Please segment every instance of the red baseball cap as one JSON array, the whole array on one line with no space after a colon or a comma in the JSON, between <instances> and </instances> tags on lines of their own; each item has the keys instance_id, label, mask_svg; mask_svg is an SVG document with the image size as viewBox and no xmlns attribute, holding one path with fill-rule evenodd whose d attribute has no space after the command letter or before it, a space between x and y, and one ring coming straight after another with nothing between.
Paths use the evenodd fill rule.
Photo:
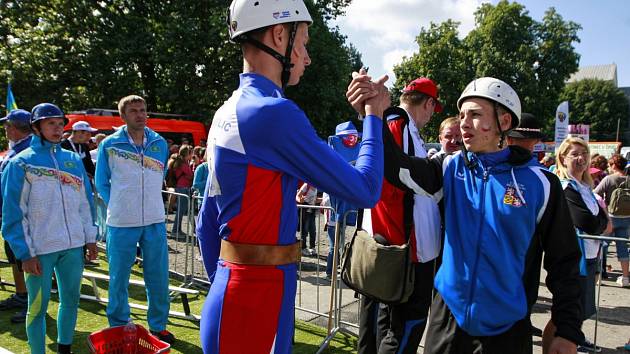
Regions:
<instances>
[{"instance_id":1,"label":"red baseball cap","mask_svg":"<svg viewBox=\"0 0 630 354\"><path fill-rule=\"evenodd\" d=\"M439 90L437 86L431 79L424 77L420 77L410 82L403 90L403 94L404 92L417 91L423 93L431 97L436 101L436 105L434 111L438 113L442 111L442 106L438 99L438 92Z\"/></svg>"}]
</instances>

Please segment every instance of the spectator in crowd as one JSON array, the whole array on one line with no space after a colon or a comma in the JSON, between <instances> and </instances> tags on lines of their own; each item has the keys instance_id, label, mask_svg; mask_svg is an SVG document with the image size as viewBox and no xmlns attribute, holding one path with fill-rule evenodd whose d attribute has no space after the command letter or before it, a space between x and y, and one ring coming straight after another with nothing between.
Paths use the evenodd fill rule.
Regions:
<instances>
[{"instance_id":1,"label":"spectator in crowd","mask_svg":"<svg viewBox=\"0 0 630 354\"><path fill-rule=\"evenodd\" d=\"M30 146L32 137L31 120L31 114L27 111L20 109L12 111L5 117L0 120L4 127L6 136L9 142L9 149L4 158L0 164L0 177L9 162L18 154ZM9 244L5 238L4 248L7 259L11 267L15 285L15 293L6 299L0 301L0 310L20 310L11 316L11 323L23 323L26 318L28 298L21 261L17 259ZM2 187L0 183L0 217L1 219L2 195Z\"/></svg>"},{"instance_id":2,"label":"spectator in crowd","mask_svg":"<svg viewBox=\"0 0 630 354\"><path fill-rule=\"evenodd\" d=\"M297 271L297 257L300 246L296 239L297 213L295 193L299 179L361 207L371 207L379 198L382 181L382 111L389 103L389 95L383 84L388 77L373 80L363 72L354 74L351 86L357 89L351 101L361 102L360 114L364 115L362 148L355 166L351 166L320 139L302 110L292 101L284 97L285 87L297 84L310 61L306 44L308 40L308 24L313 23L303 0L286 0L253 2L248 0L234 0L229 7L230 38L240 44L244 58L239 87L215 114L209 134L208 158L209 166L208 190L200 212L197 233L207 273L213 281L202 314L200 333L202 348L205 353L290 353L292 345ZM243 340L243 332L255 335L254 340Z\"/></svg>"},{"instance_id":3,"label":"spectator in crowd","mask_svg":"<svg viewBox=\"0 0 630 354\"><path fill-rule=\"evenodd\" d=\"M3 207L2 234L19 260L21 260L24 272L28 273L25 280L28 291L28 311L26 319L26 330L31 353L45 353L47 308L50 297L53 271L57 278L60 303L57 316L57 353L71 353L78 308L83 267L83 245L87 246L90 260L95 260L97 255L96 240L97 232L92 213L92 192L89 178L78 155L58 147L67 119L58 107L49 103L43 103L33 107L31 124L36 135L32 139L31 146L12 158L2 174Z\"/></svg>"},{"instance_id":4,"label":"spectator in crowd","mask_svg":"<svg viewBox=\"0 0 630 354\"><path fill-rule=\"evenodd\" d=\"M206 194L206 182L209 174L208 167L208 162L204 161L196 168L194 172L193 183L193 189L198 195L203 196Z\"/></svg>"},{"instance_id":5,"label":"spectator in crowd","mask_svg":"<svg viewBox=\"0 0 630 354\"><path fill-rule=\"evenodd\" d=\"M110 326L126 325L130 320L130 311L128 299L128 287L131 268L136 258L136 245L139 244L142 254L144 279L147 291L148 305L147 319L151 333L166 342L173 343L175 338L166 328L169 312L168 253L166 235L164 207L162 201L162 189L168 155L166 140L146 126L147 116L145 100L134 94L121 99L118 104L120 116L126 124L104 140L98 154L95 183L97 190L107 205L107 252L110 276L107 316Z\"/></svg>"},{"instance_id":6,"label":"spectator in crowd","mask_svg":"<svg viewBox=\"0 0 630 354\"><path fill-rule=\"evenodd\" d=\"M544 167L551 171L552 166L555 166L556 160L554 155L550 153L546 153L542 160L540 162Z\"/></svg>"},{"instance_id":7,"label":"spectator in crowd","mask_svg":"<svg viewBox=\"0 0 630 354\"><path fill-rule=\"evenodd\" d=\"M608 161L611 174L603 178L594 191L604 199L607 205L609 205L613 191L623 185L621 184L630 186L630 179L627 175L625 168L626 168L627 160L619 154L613 154ZM629 257L628 244L623 242L615 242L618 260L621 265L622 275L617 278L616 283L623 287L630 287ZM613 237L628 238L630 230L630 215L616 215L611 213L610 216L613 227ZM602 277L607 277L607 268L605 262L602 266L603 272ZM603 260L607 259L606 258L607 247L605 247Z\"/></svg>"},{"instance_id":8,"label":"spectator in crowd","mask_svg":"<svg viewBox=\"0 0 630 354\"><path fill-rule=\"evenodd\" d=\"M592 177L595 188L607 174L606 172L608 167L608 160L604 155L594 154L591 160L590 168L589 169L589 173Z\"/></svg>"},{"instance_id":9,"label":"spectator in crowd","mask_svg":"<svg viewBox=\"0 0 630 354\"><path fill-rule=\"evenodd\" d=\"M181 145L173 144L169 147L169 151L170 155L174 154L178 154L179 152L180 146Z\"/></svg>"},{"instance_id":10,"label":"spectator in crowd","mask_svg":"<svg viewBox=\"0 0 630 354\"><path fill-rule=\"evenodd\" d=\"M91 137L91 134L98 130L91 127L89 123L84 121L77 121L72 126L72 132L68 139L64 139L60 144L61 148L77 153L80 157L83 163L84 167L90 178L93 178L95 171L95 167L93 162L89 153L90 149L87 143Z\"/></svg>"},{"instance_id":11,"label":"spectator in crowd","mask_svg":"<svg viewBox=\"0 0 630 354\"><path fill-rule=\"evenodd\" d=\"M107 136L106 134L100 133L96 134L93 138L96 145L96 148L92 149L90 152L91 158L94 164L96 164L96 161L100 144Z\"/></svg>"},{"instance_id":12,"label":"spectator in crowd","mask_svg":"<svg viewBox=\"0 0 630 354\"><path fill-rule=\"evenodd\" d=\"M590 157L588 144L582 138L566 138L558 149L558 162L556 172L560 179L564 190L564 194L567 200L572 221L578 232L596 235L612 230L612 226L609 222L606 210L599 205L592 190L593 182L588 171L590 164ZM578 239L582 255L580 261L580 277L582 308L582 319L586 320L596 313L595 296L596 271L601 241ZM584 350L590 351L597 350L594 344L585 338L580 347Z\"/></svg>"},{"instance_id":13,"label":"spectator in crowd","mask_svg":"<svg viewBox=\"0 0 630 354\"><path fill-rule=\"evenodd\" d=\"M541 142L544 136L542 132L542 128L540 123L534 115L530 113L522 113L520 123L518 127L510 131L507 136L507 141L508 145L517 145L533 153L535 145Z\"/></svg>"},{"instance_id":14,"label":"spectator in crowd","mask_svg":"<svg viewBox=\"0 0 630 354\"><path fill-rule=\"evenodd\" d=\"M317 235L315 221L315 210L311 208L304 208L299 209L300 217L300 225L302 256L315 256L316 254L315 246ZM307 183L303 183L301 187L298 190L295 198L297 203L309 206L315 205L317 200L317 189ZM308 239L308 248L307 245L307 237Z\"/></svg>"},{"instance_id":15,"label":"spectator in crowd","mask_svg":"<svg viewBox=\"0 0 630 354\"><path fill-rule=\"evenodd\" d=\"M360 353L415 353L423 335L431 302L436 258L440 255L441 245L441 219L438 203L439 199L432 194L400 189L384 180L382 194L376 206L369 211L370 225L364 227L369 234L383 236L389 245L402 245L409 242L414 270L414 291L405 303L393 305L380 304L375 300L365 297L361 299L360 325L358 347ZM387 125L396 143L407 155L424 158L428 156L420 131L431 119L435 112L441 112L442 107L438 99L438 87L430 78L419 77L408 84L403 90L398 107L390 107L383 113L387 120ZM384 316L387 326L379 326Z\"/></svg>"},{"instance_id":16,"label":"spectator in crowd","mask_svg":"<svg viewBox=\"0 0 630 354\"><path fill-rule=\"evenodd\" d=\"M474 80L467 86L457 102L464 147L461 153L446 158L442 165L439 161L411 157L399 150L391 136L384 134L385 155L385 177L395 185L413 190L416 185L431 194L443 187L445 212L445 240L442 263L435 280L437 293L432 306L424 352L428 354L503 353L508 347L510 353L532 353L530 313L537 298L543 250L545 254L546 283L553 296L552 317L556 326L549 348L550 353L575 353L577 344L582 342L579 273L580 250L561 185L557 177L540 166L527 150L517 146L505 147L504 140L506 133L518 126L521 110L518 95L509 85L498 79L486 77ZM401 169L409 170L409 178L400 180Z\"/></svg>"},{"instance_id":17,"label":"spectator in crowd","mask_svg":"<svg viewBox=\"0 0 630 354\"><path fill-rule=\"evenodd\" d=\"M190 189L192 186L194 175L191 166L192 150L189 145L181 145L178 156L173 162L171 166L175 179L175 192L189 196L191 195ZM177 196L177 207L176 216L171 231L171 235L180 235L184 233L181 227L183 216L188 213L188 199L182 196Z\"/></svg>"},{"instance_id":18,"label":"spectator in crowd","mask_svg":"<svg viewBox=\"0 0 630 354\"><path fill-rule=\"evenodd\" d=\"M461 142L461 133L459 125L459 117L448 117L441 122L439 128L439 134L438 138L441 145L441 150L437 153L436 157L445 158L445 156L450 155L460 150Z\"/></svg>"},{"instance_id":19,"label":"spectator in crowd","mask_svg":"<svg viewBox=\"0 0 630 354\"><path fill-rule=\"evenodd\" d=\"M199 165L204 162L205 150L206 149L199 146L195 146L192 151L191 159L190 163L192 171L194 172Z\"/></svg>"}]
</instances>

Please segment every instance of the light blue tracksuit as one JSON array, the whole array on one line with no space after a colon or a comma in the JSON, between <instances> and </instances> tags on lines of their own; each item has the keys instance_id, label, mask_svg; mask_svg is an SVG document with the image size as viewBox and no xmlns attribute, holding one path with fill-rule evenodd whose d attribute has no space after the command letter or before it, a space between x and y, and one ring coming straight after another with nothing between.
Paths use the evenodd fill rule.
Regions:
<instances>
[{"instance_id":1,"label":"light blue tracksuit","mask_svg":"<svg viewBox=\"0 0 630 354\"><path fill-rule=\"evenodd\" d=\"M151 129L146 128L143 146L136 146L129 137L126 125L103 141L97 159L95 181L96 189L107 205L107 254L110 267L109 301L107 309L107 314L110 326L122 325L128 322L130 311L128 300L128 286L131 268L135 260L137 243L142 251L144 273L148 302L148 323L151 330L160 331L165 329L169 312L168 277L168 254L166 236L164 206L161 193L168 155L167 142Z\"/></svg>"},{"instance_id":2,"label":"light blue tracksuit","mask_svg":"<svg viewBox=\"0 0 630 354\"><path fill-rule=\"evenodd\" d=\"M83 266L83 246L87 243L94 243L97 231L93 217L91 185L82 163L78 155L34 136L30 147L15 156L7 165L2 174L3 213L2 228L3 236L19 260L26 261L36 257L41 265L41 275L26 274L25 280L28 292L28 306L26 329L31 353L45 353L46 319L53 270L57 277L60 301L57 324L57 343L71 345L76 322Z\"/></svg>"}]
</instances>

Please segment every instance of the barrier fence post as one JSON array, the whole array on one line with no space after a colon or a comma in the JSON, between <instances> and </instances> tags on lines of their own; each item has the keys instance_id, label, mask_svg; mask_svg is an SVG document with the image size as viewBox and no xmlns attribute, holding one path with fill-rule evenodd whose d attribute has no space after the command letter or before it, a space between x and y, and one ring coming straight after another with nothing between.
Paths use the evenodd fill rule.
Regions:
<instances>
[{"instance_id":1,"label":"barrier fence post","mask_svg":"<svg viewBox=\"0 0 630 354\"><path fill-rule=\"evenodd\" d=\"M332 340L339 331L347 335L356 336L355 334L341 326L341 309L343 290L340 279L337 277L337 273L339 266L340 250L342 250L345 243L345 233L343 239L341 236L345 231L347 223L347 217L352 213L357 213L357 210L349 210L344 213L342 220L337 220L337 223L335 233L333 259L333 266L331 279L330 300L328 317L327 336L323 341L316 354L322 353L330 344ZM342 245L342 240L344 241Z\"/></svg>"},{"instance_id":2,"label":"barrier fence post","mask_svg":"<svg viewBox=\"0 0 630 354\"><path fill-rule=\"evenodd\" d=\"M602 254L600 253L599 271L600 277L598 283L596 305L595 324L593 342L594 347L597 348L597 336L599 320L600 300L601 287L602 279L601 277L603 269L602 268L603 263L601 260ZM616 237L600 236L584 234L579 234L578 237L583 239L604 241L604 242L608 241L623 242L628 242L628 239L620 238ZM601 250L601 243L600 245L600 252Z\"/></svg>"}]
</instances>

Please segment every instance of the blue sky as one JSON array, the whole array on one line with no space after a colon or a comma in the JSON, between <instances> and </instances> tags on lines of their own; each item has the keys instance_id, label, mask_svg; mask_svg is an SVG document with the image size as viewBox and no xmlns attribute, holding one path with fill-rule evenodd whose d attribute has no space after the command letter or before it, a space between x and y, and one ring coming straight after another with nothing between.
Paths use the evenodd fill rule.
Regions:
<instances>
[{"instance_id":1,"label":"blue sky","mask_svg":"<svg viewBox=\"0 0 630 354\"><path fill-rule=\"evenodd\" d=\"M431 21L438 23L450 18L461 22L460 33L464 37L474 26L473 12L482 1L478 0L354 0L347 10L347 15L334 22L362 54L364 63L370 67L370 73L377 75L388 73L392 76L391 68L405 56L409 56L418 50L414 38L420 31L421 27L428 27ZM576 51L581 55L580 66L616 63L619 87L630 87L630 0L522 0L518 2L524 5L533 19L540 21L548 8L555 7L564 19L579 23L583 28L578 32L581 42L575 44ZM393 77L389 83L393 83Z\"/></svg>"}]
</instances>

